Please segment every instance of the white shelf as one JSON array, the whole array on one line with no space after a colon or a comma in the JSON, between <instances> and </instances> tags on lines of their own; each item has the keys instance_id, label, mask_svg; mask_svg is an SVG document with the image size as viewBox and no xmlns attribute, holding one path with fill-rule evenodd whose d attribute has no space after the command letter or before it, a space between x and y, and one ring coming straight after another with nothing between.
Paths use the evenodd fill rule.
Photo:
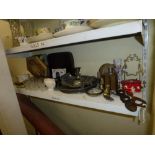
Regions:
<instances>
[{"instance_id":1,"label":"white shelf","mask_svg":"<svg viewBox=\"0 0 155 155\"><path fill-rule=\"evenodd\" d=\"M107 38L123 36L135 34L140 33L142 34L143 27L142 24L142 20L138 20L138 21L131 22L113 26L97 29L92 30L78 33L70 35L60 37L47 40L33 43L17 47L9 49L6 52L6 54L14 54L23 52L27 52L47 48L55 47L65 45L70 45L72 44L85 42L99 40Z\"/></svg>"},{"instance_id":2,"label":"white shelf","mask_svg":"<svg viewBox=\"0 0 155 155\"><path fill-rule=\"evenodd\" d=\"M63 93L59 91L40 90L30 90L23 88L16 88L16 92L22 94L30 96L44 99L48 100L57 101L61 103L64 103L77 106L85 107L93 109L101 110L105 111L110 112L132 116L138 116L138 115L140 108L138 108L136 112L132 112L126 109L125 105L121 102L119 97L114 95L111 96L114 98L114 101L109 101L107 100L101 95L97 97L91 97L84 93L68 94ZM56 105L56 102L55 103Z\"/></svg>"}]
</instances>

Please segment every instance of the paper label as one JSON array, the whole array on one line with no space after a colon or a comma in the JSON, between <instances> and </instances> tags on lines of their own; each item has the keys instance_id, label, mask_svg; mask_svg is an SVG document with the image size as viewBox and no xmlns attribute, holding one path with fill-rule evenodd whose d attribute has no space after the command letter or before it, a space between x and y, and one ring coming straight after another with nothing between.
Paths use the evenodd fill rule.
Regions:
<instances>
[{"instance_id":1,"label":"paper label","mask_svg":"<svg viewBox=\"0 0 155 155\"><path fill-rule=\"evenodd\" d=\"M58 77L56 75L58 74L60 77L65 74L66 74L66 68L62 68L60 69L52 69L52 77L54 78Z\"/></svg>"}]
</instances>

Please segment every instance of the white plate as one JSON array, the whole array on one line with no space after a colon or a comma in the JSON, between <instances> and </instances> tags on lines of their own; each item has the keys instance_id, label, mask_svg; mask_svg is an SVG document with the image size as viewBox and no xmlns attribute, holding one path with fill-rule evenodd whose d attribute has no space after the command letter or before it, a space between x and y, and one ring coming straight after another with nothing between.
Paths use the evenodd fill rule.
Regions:
<instances>
[{"instance_id":1,"label":"white plate","mask_svg":"<svg viewBox=\"0 0 155 155\"><path fill-rule=\"evenodd\" d=\"M51 33L40 33L40 34L36 36L30 37L27 39L29 43L31 43L45 40L53 38L53 34Z\"/></svg>"},{"instance_id":2,"label":"white plate","mask_svg":"<svg viewBox=\"0 0 155 155\"><path fill-rule=\"evenodd\" d=\"M54 34L53 35L54 37L58 37L72 34L85 31L87 31L93 29L88 26L75 26L73 27L67 28L61 31L57 32Z\"/></svg>"},{"instance_id":3,"label":"white plate","mask_svg":"<svg viewBox=\"0 0 155 155\"><path fill-rule=\"evenodd\" d=\"M88 25L93 28L95 28L108 27L121 24L129 22L134 21L133 19L93 19L88 21Z\"/></svg>"}]
</instances>

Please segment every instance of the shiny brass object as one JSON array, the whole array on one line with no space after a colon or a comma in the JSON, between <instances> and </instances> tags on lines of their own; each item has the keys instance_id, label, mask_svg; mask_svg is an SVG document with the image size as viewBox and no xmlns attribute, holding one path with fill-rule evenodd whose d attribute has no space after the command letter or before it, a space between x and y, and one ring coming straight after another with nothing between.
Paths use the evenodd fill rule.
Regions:
<instances>
[{"instance_id":1,"label":"shiny brass object","mask_svg":"<svg viewBox=\"0 0 155 155\"><path fill-rule=\"evenodd\" d=\"M118 87L118 83L117 74L115 71L114 66L113 64L105 63L107 64L103 64L99 69L99 78L101 79L100 86L101 84L101 89L104 89L102 90L106 89L106 85L109 85L110 86L110 90L114 91L114 92L116 91Z\"/></svg>"},{"instance_id":2,"label":"shiny brass object","mask_svg":"<svg viewBox=\"0 0 155 155\"><path fill-rule=\"evenodd\" d=\"M110 85L106 85L106 86L103 93L104 98L108 100L113 101L113 98L111 96Z\"/></svg>"},{"instance_id":3,"label":"shiny brass object","mask_svg":"<svg viewBox=\"0 0 155 155\"><path fill-rule=\"evenodd\" d=\"M106 85L106 87L103 93L103 96L106 97L110 97L110 85Z\"/></svg>"},{"instance_id":4,"label":"shiny brass object","mask_svg":"<svg viewBox=\"0 0 155 155\"><path fill-rule=\"evenodd\" d=\"M128 77L130 76L130 79L137 78L140 80L144 73L143 68L141 63L142 63L140 58L135 54L129 54L129 56L124 60L124 64L122 68L122 72L124 77L124 80ZM134 68L133 66L134 64Z\"/></svg>"}]
</instances>

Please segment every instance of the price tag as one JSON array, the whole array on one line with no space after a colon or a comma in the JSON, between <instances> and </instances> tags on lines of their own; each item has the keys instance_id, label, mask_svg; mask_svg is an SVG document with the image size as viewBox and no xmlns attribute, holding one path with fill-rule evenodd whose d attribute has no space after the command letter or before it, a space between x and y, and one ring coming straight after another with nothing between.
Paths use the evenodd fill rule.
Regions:
<instances>
[{"instance_id":1,"label":"price tag","mask_svg":"<svg viewBox=\"0 0 155 155\"><path fill-rule=\"evenodd\" d=\"M31 48L40 48L45 47L45 42L35 42L37 43L32 43L31 46Z\"/></svg>"}]
</instances>

